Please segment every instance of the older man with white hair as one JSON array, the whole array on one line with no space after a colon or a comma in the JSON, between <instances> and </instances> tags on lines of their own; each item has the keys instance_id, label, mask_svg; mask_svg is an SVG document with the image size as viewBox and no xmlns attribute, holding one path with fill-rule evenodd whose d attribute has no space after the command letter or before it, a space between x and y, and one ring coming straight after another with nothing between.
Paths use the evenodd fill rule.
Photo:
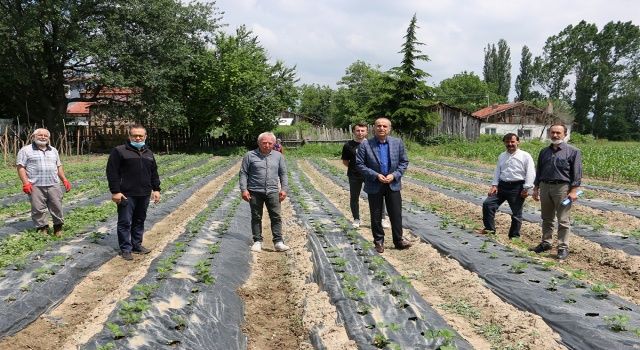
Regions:
<instances>
[{"instance_id":1,"label":"older man with white hair","mask_svg":"<svg viewBox=\"0 0 640 350\"><path fill-rule=\"evenodd\" d=\"M239 174L239 186L242 194L242 199L249 202L251 210L251 225L254 244L250 250L257 252L262 251L262 219L263 209L265 204L270 218L273 243L276 251L285 251L290 248L284 244L282 236L281 209L280 203L286 198L288 190L288 183L286 165L283 155L279 152L273 150L276 138L272 132L264 132L257 137L258 148L248 152L244 156Z\"/></svg>"},{"instance_id":2,"label":"older man with white hair","mask_svg":"<svg viewBox=\"0 0 640 350\"><path fill-rule=\"evenodd\" d=\"M47 234L49 229L47 211L51 214L53 221L53 232L56 237L61 237L64 221L62 205L63 194L61 182L67 192L71 191L71 185L65 176L58 152L50 143L50 134L47 129L39 128L32 133L32 143L20 149L17 156L16 163L18 174L23 186L23 192L29 195L31 204L31 216L36 226L37 230Z\"/></svg>"}]
</instances>

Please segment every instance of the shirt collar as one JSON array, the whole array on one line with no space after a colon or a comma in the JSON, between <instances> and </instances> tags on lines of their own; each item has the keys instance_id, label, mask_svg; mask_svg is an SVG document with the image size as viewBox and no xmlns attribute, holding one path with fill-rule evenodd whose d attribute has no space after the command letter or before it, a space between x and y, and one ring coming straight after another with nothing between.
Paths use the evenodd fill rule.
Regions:
<instances>
[{"instance_id":1,"label":"shirt collar","mask_svg":"<svg viewBox=\"0 0 640 350\"><path fill-rule=\"evenodd\" d=\"M32 146L33 150L40 150L40 149L35 142L32 142ZM51 149L51 147L48 143L45 149L46 151L50 151Z\"/></svg>"}]
</instances>

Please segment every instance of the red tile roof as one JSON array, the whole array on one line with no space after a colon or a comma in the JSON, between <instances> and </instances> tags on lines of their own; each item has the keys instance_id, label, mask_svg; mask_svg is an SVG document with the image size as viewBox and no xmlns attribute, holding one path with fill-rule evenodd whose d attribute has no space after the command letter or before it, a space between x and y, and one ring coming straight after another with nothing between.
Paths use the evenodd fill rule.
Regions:
<instances>
[{"instance_id":1,"label":"red tile roof","mask_svg":"<svg viewBox=\"0 0 640 350\"><path fill-rule=\"evenodd\" d=\"M89 114L90 112L90 107L96 103L94 102L73 102L68 104L67 109L67 114L71 114L80 115Z\"/></svg>"},{"instance_id":2,"label":"red tile roof","mask_svg":"<svg viewBox=\"0 0 640 350\"><path fill-rule=\"evenodd\" d=\"M493 105L483 108L471 114L478 118L485 119L493 115L515 107L524 103L522 102L516 102L510 103Z\"/></svg>"}]
</instances>

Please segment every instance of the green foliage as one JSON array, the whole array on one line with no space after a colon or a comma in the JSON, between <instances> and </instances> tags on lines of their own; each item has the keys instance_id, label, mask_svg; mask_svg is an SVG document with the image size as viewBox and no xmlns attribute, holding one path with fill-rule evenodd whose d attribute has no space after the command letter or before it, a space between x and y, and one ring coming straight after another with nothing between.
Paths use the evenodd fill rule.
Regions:
<instances>
[{"instance_id":1,"label":"green foliage","mask_svg":"<svg viewBox=\"0 0 640 350\"><path fill-rule=\"evenodd\" d=\"M56 273L49 267L41 267L34 270L35 281L39 282L43 282L50 278L50 276L54 275Z\"/></svg>"},{"instance_id":2,"label":"green foliage","mask_svg":"<svg viewBox=\"0 0 640 350\"><path fill-rule=\"evenodd\" d=\"M520 262L512 264L510 268L511 272L519 274L525 273L524 272L528 266L528 264L523 262Z\"/></svg>"},{"instance_id":3,"label":"green foliage","mask_svg":"<svg viewBox=\"0 0 640 350\"><path fill-rule=\"evenodd\" d=\"M612 331L617 332L625 331L628 329L628 325L630 320L629 316L621 314L617 314L609 316L604 316L604 320L607 325Z\"/></svg>"},{"instance_id":4,"label":"green foliage","mask_svg":"<svg viewBox=\"0 0 640 350\"><path fill-rule=\"evenodd\" d=\"M502 101L501 97L497 94L478 76L472 72L464 71L453 76L453 77L442 80L438 86L434 89L435 99L445 103L462 109L470 113L472 113L482 108L487 106L488 101Z\"/></svg>"},{"instance_id":5,"label":"green foliage","mask_svg":"<svg viewBox=\"0 0 640 350\"><path fill-rule=\"evenodd\" d=\"M194 266L196 274L197 281L205 284L206 285L210 285L215 282L215 278L211 275L210 270L211 262L207 260L200 260Z\"/></svg>"},{"instance_id":6,"label":"green foliage","mask_svg":"<svg viewBox=\"0 0 640 350\"><path fill-rule=\"evenodd\" d=\"M117 313L125 324L134 324L140 322L142 318L142 313L148 310L151 306L149 302L145 298L140 300L132 301L133 302L122 301L120 304L120 309Z\"/></svg>"},{"instance_id":7,"label":"green foliage","mask_svg":"<svg viewBox=\"0 0 640 350\"><path fill-rule=\"evenodd\" d=\"M112 342L109 342L109 343L99 346L95 349L100 350L114 350L116 349L116 345Z\"/></svg>"},{"instance_id":8,"label":"green foliage","mask_svg":"<svg viewBox=\"0 0 640 350\"><path fill-rule=\"evenodd\" d=\"M515 86L516 97L516 101L525 101L530 100L534 97L532 91L531 91L533 83L533 66L532 55L528 47L526 45L522 47L521 55L520 68L520 72L516 79Z\"/></svg>"},{"instance_id":9,"label":"green foliage","mask_svg":"<svg viewBox=\"0 0 640 350\"><path fill-rule=\"evenodd\" d=\"M607 283L597 282L592 285L590 289L592 293L597 297L595 298L604 299L608 298L610 291L610 289L612 289L616 287L616 285L612 283Z\"/></svg>"},{"instance_id":10,"label":"green foliage","mask_svg":"<svg viewBox=\"0 0 640 350\"><path fill-rule=\"evenodd\" d=\"M106 325L108 329L112 334L114 339L117 340L125 337L125 334L120 327L120 326L114 323L110 322L109 321Z\"/></svg>"},{"instance_id":11,"label":"green foliage","mask_svg":"<svg viewBox=\"0 0 640 350\"><path fill-rule=\"evenodd\" d=\"M484 80L489 87L499 96L501 97L501 101L491 101L491 103L507 101L511 83L511 64L510 49L504 39L500 39L496 48L495 44L488 44L485 52L483 72Z\"/></svg>"},{"instance_id":12,"label":"green foliage","mask_svg":"<svg viewBox=\"0 0 640 350\"><path fill-rule=\"evenodd\" d=\"M480 318L480 311L472 305L470 304L468 300L464 299L458 299L453 302L440 305L445 310L451 311L468 319L476 320Z\"/></svg>"},{"instance_id":13,"label":"green foliage","mask_svg":"<svg viewBox=\"0 0 640 350\"><path fill-rule=\"evenodd\" d=\"M378 348L385 348L388 344L389 346L390 342L387 337L383 334L379 332L374 335L373 341L373 345Z\"/></svg>"},{"instance_id":14,"label":"green foliage","mask_svg":"<svg viewBox=\"0 0 640 350\"><path fill-rule=\"evenodd\" d=\"M334 106L332 102L334 91L328 85L321 86L317 84L303 84L299 89L299 97L300 101L297 110L298 113L305 115L305 117L313 119L318 124L329 125L333 125L333 120L336 113Z\"/></svg>"}]
</instances>

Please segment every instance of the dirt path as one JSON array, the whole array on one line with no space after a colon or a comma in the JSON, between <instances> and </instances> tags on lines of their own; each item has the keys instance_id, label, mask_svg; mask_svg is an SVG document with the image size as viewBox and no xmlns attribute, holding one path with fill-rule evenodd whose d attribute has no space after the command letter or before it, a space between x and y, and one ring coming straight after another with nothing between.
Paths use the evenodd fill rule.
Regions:
<instances>
[{"instance_id":1,"label":"dirt path","mask_svg":"<svg viewBox=\"0 0 640 350\"><path fill-rule=\"evenodd\" d=\"M566 349L559 344L560 338L539 316L520 310L504 302L489 289L484 286L482 281L475 274L464 269L455 260L442 256L431 246L422 242L405 230L405 237L411 237L415 244L412 248L404 251L393 249L390 243L382 256L403 275L411 278L411 283L424 299L429 302L440 315L458 332L477 349L504 348L518 348L518 343L525 344L530 349ZM347 218L351 217L349 206L349 193L321 175L306 162L300 162L300 168L304 171L311 181ZM367 202L361 199L360 204L361 217L364 223L359 230L364 239L371 240L370 226Z\"/></svg>"},{"instance_id":2,"label":"dirt path","mask_svg":"<svg viewBox=\"0 0 640 350\"><path fill-rule=\"evenodd\" d=\"M239 292L245 303L245 318L244 333L249 336L248 349L262 350L271 349L314 349L308 339L312 329L317 329L324 345L329 349L357 349L354 342L349 340L344 327L337 325L338 316L334 306L330 304L327 294L320 291L316 284L306 282L313 269L310 254L306 248L306 232L296 221L290 203L287 199L282 205L283 233L287 244L292 249L285 253L278 253L273 250L269 220L265 210L263 222L263 252L253 254L254 259L251 276Z\"/></svg>"},{"instance_id":3,"label":"dirt path","mask_svg":"<svg viewBox=\"0 0 640 350\"><path fill-rule=\"evenodd\" d=\"M109 315L117 305L118 301L129 297L129 290L146 275L151 262L174 240L184 231L186 223L204 209L209 199L221 189L225 182L217 180L234 178L239 169L239 164L236 165L197 191L182 205L165 218L146 231L144 244L153 251L146 255L134 255L134 261L128 262L118 256L107 262L84 278L61 304L44 314L26 328L13 336L5 338L0 343L0 349L76 349L101 330Z\"/></svg>"}]
</instances>

